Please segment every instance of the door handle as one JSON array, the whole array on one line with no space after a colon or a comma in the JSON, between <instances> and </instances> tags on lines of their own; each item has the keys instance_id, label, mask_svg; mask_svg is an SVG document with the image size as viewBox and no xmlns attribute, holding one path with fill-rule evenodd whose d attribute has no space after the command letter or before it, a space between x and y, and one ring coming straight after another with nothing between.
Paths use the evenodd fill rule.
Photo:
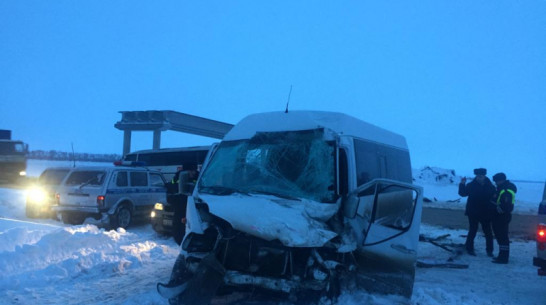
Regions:
<instances>
[{"instance_id":1,"label":"door handle","mask_svg":"<svg viewBox=\"0 0 546 305\"><path fill-rule=\"evenodd\" d=\"M415 255L413 254L416 254L416 251L412 249L410 249L403 245L399 244L391 244L391 248L392 248L399 251L403 253Z\"/></svg>"}]
</instances>

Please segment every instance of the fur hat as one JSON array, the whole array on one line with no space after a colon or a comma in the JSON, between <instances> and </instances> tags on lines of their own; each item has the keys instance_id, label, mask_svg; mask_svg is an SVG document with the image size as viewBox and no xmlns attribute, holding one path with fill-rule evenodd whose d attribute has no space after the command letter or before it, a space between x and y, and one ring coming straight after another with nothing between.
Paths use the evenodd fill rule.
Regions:
<instances>
[{"instance_id":1,"label":"fur hat","mask_svg":"<svg viewBox=\"0 0 546 305\"><path fill-rule=\"evenodd\" d=\"M505 178L507 178L505 174L501 172L502 173L498 173L493 176L493 180L496 182L498 182L503 181L508 179Z\"/></svg>"},{"instance_id":2,"label":"fur hat","mask_svg":"<svg viewBox=\"0 0 546 305\"><path fill-rule=\"evenodd\" d=\"M474 174L477 175L485 175L487 174L487 170L484 168L478 168L474 169Z\"/></svg>"}]
</instances>

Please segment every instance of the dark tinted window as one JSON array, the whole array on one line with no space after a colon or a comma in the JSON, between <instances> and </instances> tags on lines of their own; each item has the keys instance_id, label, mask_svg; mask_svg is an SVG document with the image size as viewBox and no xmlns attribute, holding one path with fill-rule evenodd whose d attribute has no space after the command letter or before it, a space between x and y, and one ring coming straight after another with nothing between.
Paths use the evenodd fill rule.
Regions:
<instances>
[{"instance_id":1,"label":"dark tinted window","mask_svg":"<svg viewBox=\"0 0 546 305\"><path fill-rule=\"evenodd\" d=\"M354 139L357 176L357 185L361 185L377 178L386 178L410 183L412 182L411 173L411 168L409 154L407 151L371 142Z\"/></svg>"},{"instance_id":2,"label":"dark tinted window","mask_svg":"<svg viewBox=\"0 0 546 305\"><path fill-rule=\"evenodd\" d=\"M124 159L126 161L136 161L137 159L137 155L135 154L129 154L125 156Z\"/></svg>"},{"instance_id":3,"label":"dark tinted window","mask_svg":"<svg viewBox=\"0 0 546 305\"><path fill-rule=\"evenodd\" d=\"M381 171L379 157L380 152L377 144L362 141L358 140L354 140L357 177L357 185L361 185L366 183L376 178L381 178Z\"/></svg>"},{"instance_id":4,"label":"dark tinted window","mask_svg":"<svg viewBox=\"0 0 546 305\"><path fill-rule=\"evenodd\" d=\"M179 165L183 165L185 170L193 169L197 169L197 165L203 163L206 156L207 152L206 150L200 150L198 151L190 151L168 152L160 152L142 153L138 154L138 160L137 159L135 154L129 154L123 159L127 161L138 161L144 162L149 166L160 166Z\"/></svg>"},{"instance_id":5,"label":"dark tinted window","mask_svg":"<svg viewBox=\"0 0 546 305\"><path fill-rule=\"evenodd\" d=\"M24 145L20 142L4 142L0 141L0 154L20 154L24 153Z\"/></svg>"},{"instance_id":6,"label":"dark tinted window","mask_svg":"<svg viewBox=\"0 0 546 305\"><path fill-rule=\"evenodd\" d=\"M148 183L147 172L130 172L131 186L148 186Z\"/></svg>"},{"instance_id":7,"label":"dark tinted window","mask_svg":"<svg viewBox=\"0 0 546 305\"><path fill-rule=\"evenodd\" d=\"M387 177L391 179L402 181L408 183L412 183L411 163L408 151L401 150L393 148L385 148L386 156L386 167Z\"/></svg>"},{"instance_id":8,"label":"dark tinted window","mask_svg":"<svg viewBox=\"0 0 546 305\"><path fill-rule=\"evenodd\" d=\"M67 178L66 185L82 185L80 184L88 185L92 185L97 186L102 184L106 175L105 171L76 171L71 173L69 177Z\"/></svg>"},{"instance_id":9,"label":"dark tinted window","mask_svg":"<svg viewBox=\"0 0 546 305\"><path fill-rule=\"evenodd\" d=\"M70 169L46 169L40 176L38 179L38 182L43 185L59 185L62 181L64 177L68 174L69 170Z\"/></svg>"},{"instance_id":10,"label":"dark tinted window","mask_svg":"<svg viewBox=\"0 0 546 305\"><path fill-rule=\"evenodd\" d=\"M116 186L124 187L128 186L128 179L127 172L118 172L116 176Z\"/></svg>"}]
</instances>

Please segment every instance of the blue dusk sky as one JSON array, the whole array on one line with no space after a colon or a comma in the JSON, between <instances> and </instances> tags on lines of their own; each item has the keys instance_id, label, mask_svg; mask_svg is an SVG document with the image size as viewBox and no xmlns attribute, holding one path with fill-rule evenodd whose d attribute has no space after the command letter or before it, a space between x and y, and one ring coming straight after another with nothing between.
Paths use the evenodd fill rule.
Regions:
<instances>
[{"instance_id":1,"label":"blue dusk sky","mask_svg":"<svg viewBox=\"0 0 546 305\"><path fill-rule=\"evenodd\" d=\"M314 110L342 112L403 135L407 138L414 169L427 165L457 170L457 174L471 174L474 167L486 167L490 174L503 170L511 178L545 181L546 175L546 0L506 1L441 0L401 1L38 1L6 0L0 2L0 129L12 129L14 138L27 142L32 150L51 150L70 151L72 142L76 152L122 153L123 132L114 128L123 110L173 110L234 124L251 112L283 111L291 86L290 110ZM162 135L162 148L209 144L216 140L168 131ZM152 148L152 132L133 133L132 150Z\"/></svg>"}]
</instances>

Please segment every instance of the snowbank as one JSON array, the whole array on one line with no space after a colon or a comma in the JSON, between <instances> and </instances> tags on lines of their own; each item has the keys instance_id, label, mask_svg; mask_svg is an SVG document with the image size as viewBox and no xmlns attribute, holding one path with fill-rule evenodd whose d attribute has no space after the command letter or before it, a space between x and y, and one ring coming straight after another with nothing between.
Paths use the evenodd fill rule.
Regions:
<instances>
[{"instance_id":1,"label":"snowbank","mask_svg":"<svg viewBox=\"0 0 546 305\"><path fill-rule=\"evenodd\" d=\"M122 229L107 231L92 225L68 226L34 225L30 226L25 222L0 219L0 223L10 223L12 228L3 230L0 234L0 275L0 286L7 295L0 297L0 304L15 300L24 304L75 304L95 304L116 303L136 297L135 301L129 304L141 304L143 297L160 305L165 301L155 293L155 283L159 280L166 280L169 276L172 265L178 254L177 246L171 239L157 236L149 225L129 233Z\"/></svg>"}]
</instances>

